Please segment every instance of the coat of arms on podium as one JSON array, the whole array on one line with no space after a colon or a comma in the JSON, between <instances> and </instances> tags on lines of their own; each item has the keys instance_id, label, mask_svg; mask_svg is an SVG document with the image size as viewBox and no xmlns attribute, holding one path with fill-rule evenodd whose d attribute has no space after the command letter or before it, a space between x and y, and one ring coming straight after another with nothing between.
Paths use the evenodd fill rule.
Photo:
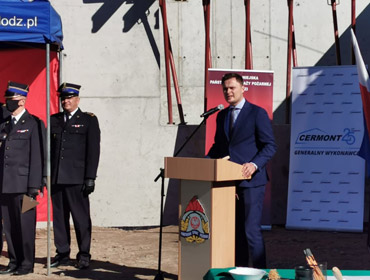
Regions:
<instances>
[{"instance_id":1,"label":"coat of arms on podium","mask_svg":"<svg viewBox=\"0 0 370 280\"><path fill-rule=\"evenodd\" d=\"M199 244L204 242L204 241L209 239L210 234L209 229L209 222L204 209L197 197L198 196L194 196L190 201L186 208L181 220L180 236L184 238L187 242L192 243L194 242Z\"/></svg>"}]
</instances>

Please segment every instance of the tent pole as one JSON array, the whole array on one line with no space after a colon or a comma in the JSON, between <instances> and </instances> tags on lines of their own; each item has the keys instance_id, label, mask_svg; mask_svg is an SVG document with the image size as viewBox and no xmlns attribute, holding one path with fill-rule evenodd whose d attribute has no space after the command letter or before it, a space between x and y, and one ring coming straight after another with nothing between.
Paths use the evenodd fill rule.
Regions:
<instances>
[{"instance_id":1,"label":"tent pole","mask_svg":"<svg viewBox=\"0 0 370 280\"><path fill-rule=\"evenodd\" d=\"M61 49L59 52L59 81L58 86L62 83L63 79L62 75L63 63L63 52Z\"/></svg>"},{"instance_id":2,"label":"tent pole","mask_svg":"<svg viewBox=\"0 0 370 280\"><path fill-rule=\"evenodd\" d=\"M58 86L60 86L63 81L62 71L63 67L63 52L64 51L60 50L59 55L59 77ZM60 109L62 108L60 99L58 98L59 100L58 101L59 107L58 105L59 111L63 111Z\"/></svg>"},{"instance_id":3,"label":"tent pole","mask_svg":"<svg viewBox=\"0 0 370 280\"><path fill-rule=\"evenodd\" d=\"M50 276L50 266L51 262L50 260L51 242L51 238L50 234L51 230L50 204L51 196L51 188L50 186L51 182L50 177L51 173L50 158L50 141L51 143L50 134L50 45L48 42L46 45L46 112L47 134L47 175L46 173L47 179L47 275Z\"/></svg>"}]
</instances>

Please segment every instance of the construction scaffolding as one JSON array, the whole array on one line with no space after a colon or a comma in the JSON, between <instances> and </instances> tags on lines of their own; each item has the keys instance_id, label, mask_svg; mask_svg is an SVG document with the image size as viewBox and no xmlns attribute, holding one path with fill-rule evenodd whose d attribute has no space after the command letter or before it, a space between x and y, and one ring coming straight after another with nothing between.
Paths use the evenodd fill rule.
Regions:
<instances>
[{"instance_id":1,"label":"construction scaffolding","mask_svg":"<svg viewBox=\"0 0 370 280\"><path fill-rule=\"evenodd\" d=\"M159 3L161 11L163 23L164 50L165 56L166 80L168 115L168 124L174 124L172 108L171 85L171 74L176 96L179 116L180 120L180 124L185 124L184 112L181 100L181 96L171 45L170 35L168 29L167 21L166 0L160 0ZM290 123L290 108L291 86L291 73L292 67L297 67L298 63L295 37L293 0L287 0L288 14L288 29L287 54L286 93L285 100L287 104L286 108L285 121L286 125ZM205 57L204 70L204 84L205 86L208 79L208 69L212 67L212 57L210 37L211 7L211 0L202 0L202 5L204 17L205 37L205 48L204 53ZM253 48L251 34L251 0L244 0L245 10L245 69L253 69L253 59L252 50ZM336 61L337 65L341 65L342 61L341 57L338 26L337 11L337 6L341 2L338 0L327 0L327 4L331 7L333 20L334 39L336 52ZM354 31L356 30L356 0L351 0L351 26ZM204 87L204 112L207 108L207 93L206 86ZM356 63L352 48L352 64ZM176 0L182 2L187 2L182 0Z\"/></svg>"}]
</instances>

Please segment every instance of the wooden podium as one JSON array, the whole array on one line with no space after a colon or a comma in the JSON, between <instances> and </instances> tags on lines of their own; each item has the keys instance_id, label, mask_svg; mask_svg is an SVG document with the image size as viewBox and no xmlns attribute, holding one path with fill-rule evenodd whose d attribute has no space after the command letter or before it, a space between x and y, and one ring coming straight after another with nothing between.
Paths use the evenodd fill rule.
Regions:
<instances>
[{"instance_id":1,"label":"wooden podium","mask_svg":"<svg viewBox=\"0 0 370 280\"><path fill-rule=\"evenodd\" d=\"M179 246L179 271L178 275L180 280L189 280L202 279L210 268L223 268L235 266L235 181L245 179L241 173L242 166L224 159L190 158L183 158L165 157L165 178L181 179L180 188L179 219L180 223ZM197 228L202 232L198 236ZM195 210L198 210L198 216L196 215ZM192 235L195 229L196 234ZM207 237L208 234L209 239L202 237Z\"/></svg>"}]
</instances>

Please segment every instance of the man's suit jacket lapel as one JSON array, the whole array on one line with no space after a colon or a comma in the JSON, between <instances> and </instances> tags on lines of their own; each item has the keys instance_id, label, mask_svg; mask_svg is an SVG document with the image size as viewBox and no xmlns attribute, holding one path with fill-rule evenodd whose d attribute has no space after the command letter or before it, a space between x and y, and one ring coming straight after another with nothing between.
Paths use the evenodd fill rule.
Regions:
<instances>
[{"instance_id":1,"label":"man's suit jacket lapel","mask_svg":"<svg viewBox=\"0 0 370 280\"><path fill-rule=\"evenodd\" d=\"M237 118L233 126L233 130L232 130L231 134L228 134L229 140L232 141L232 140L241 128L245 122L249 113L251 112L251 107L249 102L247 101L246 101ZM228 115L230 118L230 109ZM227 131L229 131L228 129Z\"/></svg>"},{"instance_id":2,"label":"man's suit jacket lapel","mask_svg":"<svg viewBox=\"0 0 370 280\"><path fill-rule=\"evenodd\" d=\"M225 114L224 125L224 129L226 136L227 140L230 141L230 124L231 112L230 105L227 109L227 112Z\"/></svg>"},{"instance_id":3,"label":"man's suit jacket lapel","mask_svg":"<svg viewBox=\"0 0 370 280\"><path fill-rule=\"evenodd\" d=\"M69 125L73 125L76 124L76 123L79 119L81 114L81 110L79 108L69 121Z\"/></svg>"},{"instance_id":4,"label":"man's suit jacket lapel","mask_svg":"<svg viewBox=\"0 0 370 280\"><path fill-rule=\"evenodd\" d=\"M65 114L66 113L62 112L57 115L58 117L59 126L62 127L66 126L65 125Z\"/></svg>"}]
</instances>

